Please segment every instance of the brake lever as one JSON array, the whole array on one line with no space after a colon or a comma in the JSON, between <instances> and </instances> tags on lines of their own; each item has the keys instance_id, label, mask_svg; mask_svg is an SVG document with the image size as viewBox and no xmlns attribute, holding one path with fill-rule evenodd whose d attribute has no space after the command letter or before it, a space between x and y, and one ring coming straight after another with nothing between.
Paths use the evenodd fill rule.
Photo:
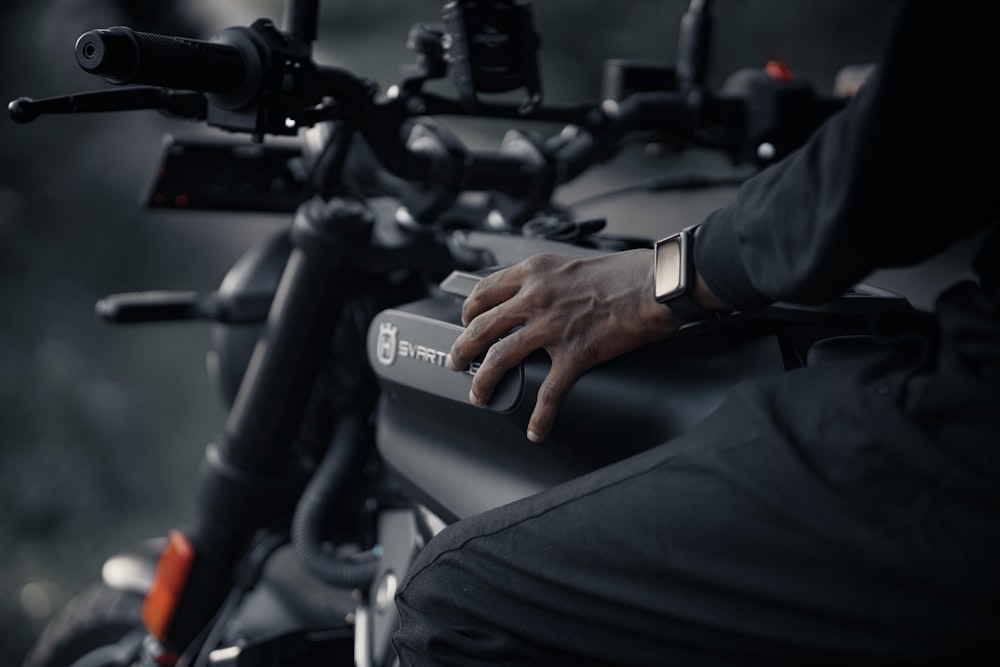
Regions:
<instances>
[{"instance_id":1,"label":"brake lever","mask_svg":"<svg viewBox=\"0 0 1000 667\"><path fill-rule=\"evenodd\" d=\"M196 120L205 119L207 114L207 100L203 94L191 91L179 91L165 88L146 86L135 86L126 88L102 91L94 91L41 99L22 97L9 103L8 108L11 118L20 124L34 121L38 116L50 114L84 113L137 110L159 110L171 115Z\"/></svg>"}]
</instances>

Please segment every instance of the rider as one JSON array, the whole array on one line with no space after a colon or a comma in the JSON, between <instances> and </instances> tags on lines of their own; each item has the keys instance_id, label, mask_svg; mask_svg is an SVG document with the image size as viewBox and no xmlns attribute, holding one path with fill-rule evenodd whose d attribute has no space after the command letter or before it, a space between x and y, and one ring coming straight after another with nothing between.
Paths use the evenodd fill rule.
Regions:
<instances>
[{"instance_id":1,"label":"rider","mask_svg":"<svg viewBox=\"0 0 1000 667\"><path fill-rule=\"evenodd\" d=\"M988 3L905 1L877 74L804 147L743 185L735 203L708 216L693 235L695 276L683 307L654 300L653 252L640 250L586 259L540 256L485 278L464 304L465 330L451 350L451 367L461 369L486 350L469 399L483 405L504 373L538 348L553 359L528 426L528 439L541 442L554 426L558 405L579 376L598 363L673 334L685 321L725 311L759 309L777 300L812 304L835 296L876 268L917 263L961 238L982 232L984 240L974 267L979 279L963 281L941 294L933 312L877 318L870 345L845 359L738 386L716 412L690 431L668 443L549 491L456 524L436 537L420 555L396 597L403 624L394 639L402 664L681 664L949 662L985 648L994 656L1000 623L1000 224L1000 89L1000 54Z\"/></svg>"}]
</instances>

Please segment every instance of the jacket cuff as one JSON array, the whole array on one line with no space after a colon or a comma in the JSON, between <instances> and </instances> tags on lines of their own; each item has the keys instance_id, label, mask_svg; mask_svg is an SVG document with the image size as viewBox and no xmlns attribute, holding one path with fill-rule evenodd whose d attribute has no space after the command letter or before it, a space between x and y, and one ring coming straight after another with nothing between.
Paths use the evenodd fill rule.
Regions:
<instances>
[{"instance_id":1,"label":"jacket cuff","mask_svg":"<svg viewBox=\"0 0 1000 667\"><path fill-rule=\"evenodd\" d=\"M736 231L733 210L724 207L710 214L699 228L694 250L696 270L714 295L732 309L742 311L755 311L768 306L772 301L756 289L746 268L742 255L742 242Z\"/></svg>"}]
</instances>

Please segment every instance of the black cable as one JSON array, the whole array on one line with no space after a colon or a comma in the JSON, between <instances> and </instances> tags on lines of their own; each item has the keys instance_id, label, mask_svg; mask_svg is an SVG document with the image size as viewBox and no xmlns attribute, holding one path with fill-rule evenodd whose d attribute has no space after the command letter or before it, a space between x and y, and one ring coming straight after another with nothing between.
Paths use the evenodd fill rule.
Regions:
<instances>
[{"instance_id":1,"label":"black cable","mask_svg":"<svg viewBox=\"0 0 1000 667\"><path fill-rule=\"evenodd\" d=\"M350 556L343 556L331 553L323 549L323 528L327 508L335 501L337 493L343 488L348 474L355 469L354 462L363 452L364 442L361 437L364 422L359 415L343 415L340 420L329 448L302 495L294 513L291 529L292 542L296 555L310 572L331 585L347 588L359 588L368 586L374 578L377 565L377 556L372 552Z\"/></svg>"}]
</instances>

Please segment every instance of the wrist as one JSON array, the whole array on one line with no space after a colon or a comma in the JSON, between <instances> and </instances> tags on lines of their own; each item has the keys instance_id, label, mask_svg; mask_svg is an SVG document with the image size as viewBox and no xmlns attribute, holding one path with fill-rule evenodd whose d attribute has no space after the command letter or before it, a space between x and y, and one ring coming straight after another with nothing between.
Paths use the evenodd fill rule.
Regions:
<instances>
[{"instance_id":1,"label":"wrist","mask_svg":"<svg viewBox=\"0 0 1000 667\"><path fill-rule=\"evenodd\" d=\"M724 305L710 290L695 266L695 240L699 229L696 225L658 241L654 245L654 255L653 266L655 300L664 305L680 320L688 323L717 318L718 314L726 309Z\"/></svg>"}]
</instances>

